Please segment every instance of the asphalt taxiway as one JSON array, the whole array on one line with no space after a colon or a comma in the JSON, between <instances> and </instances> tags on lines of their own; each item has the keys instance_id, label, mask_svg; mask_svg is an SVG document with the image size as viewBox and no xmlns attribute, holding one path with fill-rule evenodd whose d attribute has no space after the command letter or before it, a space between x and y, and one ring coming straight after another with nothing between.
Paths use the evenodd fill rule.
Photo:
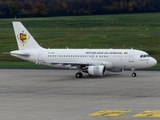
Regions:
<instances>
[{"instance_id":1,"label":"asphalt taxiway","mask_svg":"<svg viewBox=\"0 0 160 120\"><path fill-rule=\"evenodd\" d=\"M78 79L74 76L77 71L73 70L51 70L43 69L45 70L5 69L0 69L0 118L3 120L69 120L140 120L153 120L151 119L160 120L160 71L137 71L137 77L131 77L131 71L125 71L121 73L112 73L108 72L107 76L101 77L94 77L86 75L82 78Z\"/></svg>"}]
</instances>

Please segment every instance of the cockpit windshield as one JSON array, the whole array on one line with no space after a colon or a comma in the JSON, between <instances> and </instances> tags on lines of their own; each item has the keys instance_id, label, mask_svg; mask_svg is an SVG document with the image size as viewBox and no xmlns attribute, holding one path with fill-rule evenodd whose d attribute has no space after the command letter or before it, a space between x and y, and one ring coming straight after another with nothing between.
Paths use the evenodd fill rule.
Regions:
<instances>
[{"instance_id":1,"label":"cockpit windshield","mask_svg":"<svg viewBox=\"0 0 160 120\"><path fill-rule=\"evenodd\" d=\"M140 55L140 58L152 57L150 55Z\"/></svg>"}]
</instances>

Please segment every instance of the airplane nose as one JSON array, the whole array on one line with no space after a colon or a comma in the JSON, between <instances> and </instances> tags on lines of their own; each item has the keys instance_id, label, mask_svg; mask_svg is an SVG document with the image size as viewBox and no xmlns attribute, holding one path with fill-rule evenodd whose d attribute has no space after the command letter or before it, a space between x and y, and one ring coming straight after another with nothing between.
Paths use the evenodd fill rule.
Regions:
<instances>
[{"instance_id":1,"label":"airplane nose","mask_svg":"<svg viewBox=\"0 0 160 120\"><path fill-rule=\"evenodd\" d=\"M157 60L153 58L151 62L153 66L157 64Z\"/></svg>"}]
</instances>

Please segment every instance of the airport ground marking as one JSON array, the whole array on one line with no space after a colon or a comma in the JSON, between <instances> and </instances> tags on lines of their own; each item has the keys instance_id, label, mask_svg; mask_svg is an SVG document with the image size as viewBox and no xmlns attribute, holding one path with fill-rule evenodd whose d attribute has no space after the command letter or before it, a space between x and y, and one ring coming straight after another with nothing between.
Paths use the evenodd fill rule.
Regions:
<instances>
[{"instance_id":1,"label":"airport ground marking","mask_svg":"<svg viewBox=\"0 0 160 120\"><path fill-rule=\"evenodd\" d=\"M160 117L160 110L146 110L142 112L134 115L134 117Z\"/></svg>"},{"instance_id":2,"label":"airport ground marking","mask_svg":"<svg viewBox=\"0 0 160 120\"><path fill-rule=\"evenodd\" d=\"M112 117L119 116L128 112L131 112L131 110L99 110L101 111L94 112L88 115L89 116L93 117L100 116L108 116Z\"/></svg>"}]
</instances>

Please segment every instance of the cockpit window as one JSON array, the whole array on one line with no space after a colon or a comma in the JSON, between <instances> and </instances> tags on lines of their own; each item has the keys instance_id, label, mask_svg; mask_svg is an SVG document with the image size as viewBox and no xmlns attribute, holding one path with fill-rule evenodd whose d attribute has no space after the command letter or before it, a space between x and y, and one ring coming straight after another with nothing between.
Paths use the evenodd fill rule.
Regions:
<instances>
[{"instance_id":1,"label":"cockpit window","mask_svg":"<svg viewBox=\"0 0 160 120\"><path fill-rule=\"evenodd\" d=\"M140 55L140 58L150 57L150 55Z\"/></svg>"},{"instance_id":2,"label":"cockpit window","mask_svg":"<svg viewBox=\"0 0 160 120\"><path fill-rule=\"evenodd\" d=\"M150 55L146 55L146 57L152 57Z\"/></svg>"}]
</instances>

